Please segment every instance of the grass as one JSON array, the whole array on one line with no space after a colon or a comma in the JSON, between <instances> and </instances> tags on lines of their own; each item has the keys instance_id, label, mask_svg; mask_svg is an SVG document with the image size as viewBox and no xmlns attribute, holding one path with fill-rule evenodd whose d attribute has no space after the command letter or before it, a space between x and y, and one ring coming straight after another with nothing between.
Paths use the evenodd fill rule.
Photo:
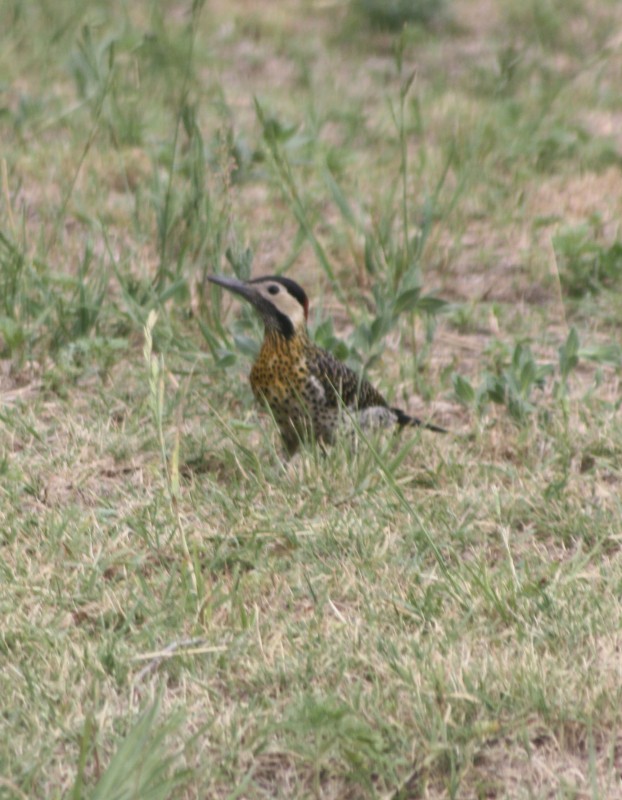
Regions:
<instances>
[{"instance_id":1,"label":"grass","mask_svg":"<svg viewBox=\"0 0 622 800\"><path fill-rule=\"evenodd\" d=\"M269 3L251 11L244 3L38 2L3 4L0 16L0 551L0 798L417 798L622 798L620 635L622 619L620 369L620 45L612 35L622 20L614 2L446 3L430 29L418 22L399 32L377 29L348 7ZM452 429L446 438L424 433L338 444L325 457L310 449L284 464L274 426L254 405L245 376L262 332L251 312L203 285L206 274L229 270L241 275L284 272L303 283L311 298L311 328L318 341L367 373L395 403Z\"/></svg>"}]
</instances>

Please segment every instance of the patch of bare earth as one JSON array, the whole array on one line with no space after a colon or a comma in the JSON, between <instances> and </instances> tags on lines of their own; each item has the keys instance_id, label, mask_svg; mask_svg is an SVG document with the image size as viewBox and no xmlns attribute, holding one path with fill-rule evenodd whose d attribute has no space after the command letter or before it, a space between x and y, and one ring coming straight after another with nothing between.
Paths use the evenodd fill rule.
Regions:
<instances>
[{"instance_id":1,"label":"patch of bare earth","mask_svg":"<svg viewBox=\"0 0 622 800\"><path fill-rule=\"evenodd\" d=\"M591 172L569 176L563 175L552 176L534 181L528 190L530 215L533 220L539 217L550 217L563 221L564 225L582 225L591 219L598 218L605 234L612 238L619 233L620 220L622 219L622 171L617 167L611 167L601 173Z\"/></svg>"}]
</instances>

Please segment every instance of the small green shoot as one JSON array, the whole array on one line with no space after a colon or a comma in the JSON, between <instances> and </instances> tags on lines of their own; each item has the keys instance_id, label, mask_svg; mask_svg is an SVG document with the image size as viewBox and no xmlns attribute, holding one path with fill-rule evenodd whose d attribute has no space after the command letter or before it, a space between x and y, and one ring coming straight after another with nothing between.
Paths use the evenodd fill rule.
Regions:
<instances>
[{"instance_id":1,"label":"small green shoot","mask_svg":"<svg viewBox=\"0 0 622 800\"><path fill-rule=\"evenodd\" d=\"M168 741L172 735L178 732L182 722L181 716L173 717L158 725L157 720L160 703L156 701L144 711L119 745L93 789L87 793L83 787L83 772L88 751L98 747L95 740L95 726L91 717L87 717L81 745L83 753L81 768L68 800L124 800L166 800L188 783L190 772L178 766L179 756L171 751Z\"/></svg>"},{"instance_id":2,"label":"small green shoot","mask_svg":"<svg viewBox=\"0 0 622 800\"><path fill-rule=\"evenodd\" d=\"M539 409L535 395L536 391L544 392L550 379L553 379L553 391L556 396L567 394L569 377L579 364L580 354L579 337L576 329L572 327L565 342L558 350L558 363L538 363L528 344L517 342L508 360L508 349L500 344L495 352L494 368L483 371L478 388L474 387L471 381L458 373L453 373L452 380L455 397L463 405L472 409L479 415L484 414L490 402L506 407L510 415L516 422L524 423Z\"/></svg>"},{"instance_id":3,"label":"small green shoot","mask_svg":"<svg viewBox=\"0 0 622 800\"><path fill-rule=\"evenodd\" d=\"M599 241L592 226L583 225L576 227L566 228L553 237L553 245L557 261L561 285L568 295L575 300L589 295L596 295L613 285L619 283L622 276L622 242L617 240L610 244L604 244Z\"/></svg>"}]
</instances>

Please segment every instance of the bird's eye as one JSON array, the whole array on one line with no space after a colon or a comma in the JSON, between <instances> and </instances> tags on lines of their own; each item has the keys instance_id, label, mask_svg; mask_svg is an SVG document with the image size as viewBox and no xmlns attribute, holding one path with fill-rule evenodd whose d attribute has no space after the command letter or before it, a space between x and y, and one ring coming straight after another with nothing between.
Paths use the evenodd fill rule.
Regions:
<instances>
[{"instance_id":1,"label":"bird's eye","mask_svg":"<svg viewBox=\"0 0 622 800\"><path fill-rule=\"evenodd\" d=\"M280 290L278 286L273 284L268 287L268 292L273 295L274 295L278 294Z\"/></svg>"}]
</instances>

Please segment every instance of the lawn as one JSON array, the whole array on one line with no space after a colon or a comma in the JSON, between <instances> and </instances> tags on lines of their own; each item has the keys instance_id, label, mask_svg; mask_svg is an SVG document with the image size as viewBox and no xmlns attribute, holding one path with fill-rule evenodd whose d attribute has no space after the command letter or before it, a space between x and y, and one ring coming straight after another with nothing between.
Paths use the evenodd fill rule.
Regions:
<instances>
[{"instance_id":1,"label":"lawn","mask_svg":"<svg viewBox=\"0 0 622 800\"><path fill-rule=\"evenodd\" d=\"M622 798L622 434L619 418L622 341L622 5L614 0L425 0L426 19L391 28L372 0L187 1L4 0L0 19L0 799L333 798L337 799ZM309 447L286 462L274 423L253 401L247 375L263 331L252 310L205 281L215 271L240 276L285 273L308 290L312 337L369 377L395 406L449 428L448 436L418 430L341 440L326 454Z\"/></svg>"}]
</instances>

